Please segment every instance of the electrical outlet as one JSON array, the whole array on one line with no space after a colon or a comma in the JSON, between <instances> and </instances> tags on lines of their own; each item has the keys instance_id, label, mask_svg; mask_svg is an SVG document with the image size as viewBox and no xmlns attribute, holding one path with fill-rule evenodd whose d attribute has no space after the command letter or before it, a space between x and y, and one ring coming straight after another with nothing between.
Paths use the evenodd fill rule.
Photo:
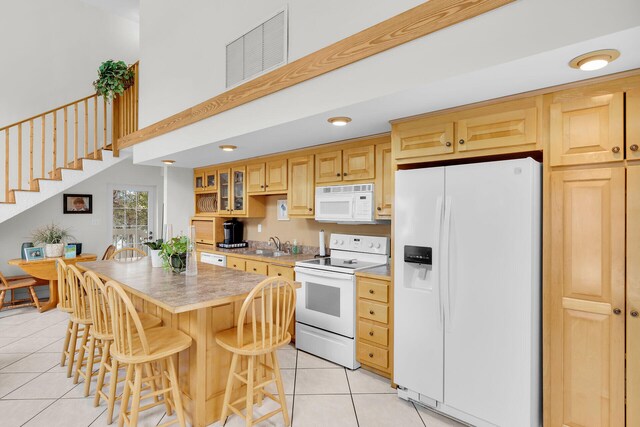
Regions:
<instances>
[{"instance_id":1,"label":"electrical outlet","mask_svg":"<svg viewBox=\"0 0 640 427\"><path fill-rule=\"evenodd\" d=\"M262 231L262 225L260 224L259 223L257 229L258 233L261 233Z\"/></svg>"}]
</instances>

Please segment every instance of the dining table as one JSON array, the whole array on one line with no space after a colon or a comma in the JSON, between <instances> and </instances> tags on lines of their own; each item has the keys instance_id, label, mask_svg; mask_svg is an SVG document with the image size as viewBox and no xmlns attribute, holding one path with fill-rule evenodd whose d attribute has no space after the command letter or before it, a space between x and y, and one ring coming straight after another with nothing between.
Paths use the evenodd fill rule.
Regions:
<instances>
[{"instance_id":1,"label":"dining table","mask_svg":"<svg viewBox=\"0 0 640 427\"><path fill-rule=\"evenodd\" d=\"M56 307L58 300L57 272L56 261L62 258L67 265L74 265L79 262L88 261L94 261L98 258L96 254L87 253L78 255L74 258L66 258L60 257L46 258L35 260L29 260L18 258L9 260L7 264L21 268L24 272L36 278L49 281L49 300L40 307L40 312L44 312Z\"/></svg>"}]
</instances>

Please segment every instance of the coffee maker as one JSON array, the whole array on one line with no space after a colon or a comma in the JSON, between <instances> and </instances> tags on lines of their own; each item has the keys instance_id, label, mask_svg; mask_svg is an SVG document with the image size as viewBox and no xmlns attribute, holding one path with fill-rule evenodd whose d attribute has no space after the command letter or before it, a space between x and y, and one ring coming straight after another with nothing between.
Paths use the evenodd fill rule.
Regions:
<instances>
[{"instance_id":1,"label":"coffee maker","mask_svg":"<svg viewBox=\"0 0 640 427\"><path fill-rule=\"evenodd\" d=\"M243 243L243 224L234 218L229 220L228 220L223 223L224 237L224 245L237 245Z\"/></svg>"}]
</instances>

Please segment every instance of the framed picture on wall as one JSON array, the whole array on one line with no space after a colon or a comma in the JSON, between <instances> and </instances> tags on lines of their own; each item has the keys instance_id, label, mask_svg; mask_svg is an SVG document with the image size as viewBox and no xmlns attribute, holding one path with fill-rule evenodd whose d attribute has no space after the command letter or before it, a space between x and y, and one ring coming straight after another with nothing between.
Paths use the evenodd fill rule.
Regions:
<instances>
[{"instance_id":1,"label":"framed picture on wall","mask_svg":"<svg viewBox=\"0 0 640 427\"><path fill-rule=\"evenodd\" d=\"M92 199L92 195L88 194L63 194L63 214L91 214L93 208Z\"/></svg>"},{"instance_id":2,"label":"framed picture on wall","mask_svg":"<svg viewBox=\"0 0 640 427\"><path fill-rule=\"evenodd\" d=\"M284 200L278 200L277 203L277 220L281 221L285 221L289 220L288 211L287 199L282 199Z\"/></svg>"}]
</instances>

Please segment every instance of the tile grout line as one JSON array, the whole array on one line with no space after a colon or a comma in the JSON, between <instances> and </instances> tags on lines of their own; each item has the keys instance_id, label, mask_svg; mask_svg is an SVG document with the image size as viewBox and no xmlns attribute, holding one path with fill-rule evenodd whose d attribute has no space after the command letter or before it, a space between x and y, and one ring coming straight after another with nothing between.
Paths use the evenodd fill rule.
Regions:
<instances>
[{"instance_id":1,"label":"tile grout line","mask_svg":"<svg viewBox=\"0 0 640 427\"><path fill-rule=\"evenodd\" d=\"M294 383L292 393L292 403L291 414L290 425L293 426L294 415L294 411L296 398L296 386L297 380L298 362L298 358L299 350L295 349L296 354L295 357L294 379ZM285 405L286 403L286 392L285 394ZM276 356L277 358L277 353Z\"/></svg>"},{"instance_id":2,"label":"tile grout line","mask_svg":"<svg viewBox=\"0 0 640 427\"><path fill-rule=\"evenodd\" d=\"M353 398L353 394L351 390L350 383L346 368L343 368L349 390L349 394L352 404L356 421L358 427L360 426L356 408L355 403Z\"/></svg>"},{"instance_id":3,"label":"tile grout line","mask_svg":"<svg viewBox=\"0 0 640 427\"><path fill-rule=\"evenodd\" d=\"M427 427L426 424L426 423L422 417L415 403L414 402L410 402L414 408L419 418L424 426Z\"/></svg>"}]
</instances>

